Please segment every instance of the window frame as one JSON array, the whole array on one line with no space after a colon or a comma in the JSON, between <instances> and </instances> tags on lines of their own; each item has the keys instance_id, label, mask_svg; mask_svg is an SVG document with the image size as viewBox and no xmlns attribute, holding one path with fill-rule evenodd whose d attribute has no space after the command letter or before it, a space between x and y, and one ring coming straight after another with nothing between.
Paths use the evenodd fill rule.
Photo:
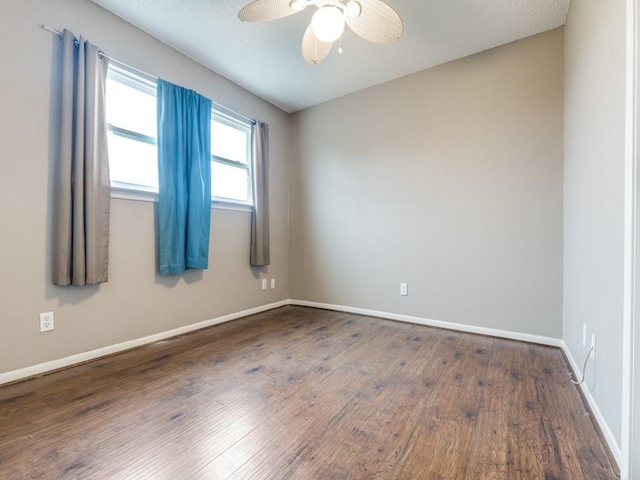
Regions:
<instances>
[{"instance_id":1,"label":"window frame","mask_svg":"<svg viewBox=\"0 0 640 480\"><path fill-rule=\"evenodd\" d=\"M225 165L246 170L247 174L247 200L244 201L222 197L214 196L212 191L212 202L220 204L230 204L241 205L247 207L253 207L254 203L253 194L253 163L251 143L252 137L252 125L248 122L223 112L212 107L212 111L211 120L245 132L247 135L247 141L245 146L247 162L246 164L241 162L211 154L212 168L214 162Z\"/></svg>"},{"instance_id":2,"label":"window frame","mask_svg":"<svg viewBox=\"0 0 640 480\"><path fill-rule=\"evenodd\" d=\"M251 147L252 124L238 116L218 110L212 104L211 121L215 121L247 133L247 142L246 146L247 164L211 154L211 165L215 162L237 168L241 168L247 171L247 201L238 200L230 198L214 196L212 191L211 202L212 208L241 211L251 211L253 207L253 163ZM110 63L108 67L107 78L148 94L157 98L157 78L139 71L127 68L126 66ZM152 187L139 184L133 184L111 180L110 190L113 198L132 200L157 202L159 193ZM157 146L157 138L106 123L106 130L112 134L151 145Z\"/></svg>"},{"instance_id":3,"label":"window frame","mask_svg":"<svg viewBox=\"0 0 640 480\"><path fill-rule=\"evenodd\" d=\"M121 66L110 63L107 70L107 78L157 98L157 85L156 81L153 77L144 75ZM116 181L111 180L111 190L117 192L126 193L127 196L138 195L147 197L154 196L157 198L158 193L154 188L139 184L134 184ZM147 144L153 145L157 147L157 138L151 137L143 134L119 127L107 122L106 127L107 131L119 136Z\"/></svg>"}]
</instances>

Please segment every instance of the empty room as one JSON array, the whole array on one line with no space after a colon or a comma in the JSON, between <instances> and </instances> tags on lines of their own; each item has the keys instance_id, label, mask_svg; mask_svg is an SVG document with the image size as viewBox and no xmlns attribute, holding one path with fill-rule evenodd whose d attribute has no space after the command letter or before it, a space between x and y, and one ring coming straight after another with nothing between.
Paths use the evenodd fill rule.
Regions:
<instances>
[{"instance_id":1,"label":"empty room","mask_svg":"<svg viewBox=\"0 0 640 480\"><path fill-rule=\"evenodd\" d=\"M637 224L638 9L635 0L496 0L6 0L1 2L0 146L0 479L292 479L473 480L477 479L640 480L640 327L634 299L640 287Z\"/></svg>"}]
</instances>

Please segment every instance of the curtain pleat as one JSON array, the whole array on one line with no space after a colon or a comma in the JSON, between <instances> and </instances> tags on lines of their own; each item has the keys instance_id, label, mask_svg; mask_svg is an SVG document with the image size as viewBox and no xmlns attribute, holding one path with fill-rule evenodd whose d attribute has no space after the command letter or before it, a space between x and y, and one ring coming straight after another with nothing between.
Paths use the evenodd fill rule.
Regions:
<instances>
[{"instance_id":1,"label":"curtain pleat","mask_svg":"<svg viewBox=\"0 0 640 480\"><path fill-rule=\"evenodd\" d=\"M251 220L251 233L250 264L254 266L264 266L270 264L269 205L269 143L268 124L261 122L256 122L252 128L253 189L253 197L254 203Z\"/></svg>"},{"instance_id":2,"label":"curtain pleat","mask_svg":"<svg viewBox=\"0 0 640 480\"><path fill-rule=\"evenodd\" d=\"M99 54L99 49L81 37L78 41L70 31L64 30L62 37L62 49L60 70L60 107L58 127L58 151L54 174L54 233L53 284L61 286L71 285L80 286L102 283L108 281L110 205L110 184L105 115L105 91L108 60Z\"/></svg>"},{"instance_id":3,"label":"curtain pleat","mask_svg":"<svg viewBox=\"0 0 640 480\"><path fill-rule=\"evenodd\" d=\"M158 161L159 183L159 262L161 275L181 274L187 269L208 269L208 257L211 211L211 101L195 92L159 79L157 92L158 110Z\"/></svg>"}]
</instances>

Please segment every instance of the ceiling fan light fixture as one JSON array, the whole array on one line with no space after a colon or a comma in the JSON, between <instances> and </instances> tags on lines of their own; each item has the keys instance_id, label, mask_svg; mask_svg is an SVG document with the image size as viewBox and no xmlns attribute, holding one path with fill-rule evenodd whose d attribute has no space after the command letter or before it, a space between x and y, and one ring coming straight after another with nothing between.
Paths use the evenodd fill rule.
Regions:
<instances>
[{"instance_id":1,"label":"ceiling fan light fixture","mask_svg":"<svg viewBox=\"0 0 640 480\"><path fill-rule=\"evenodd\" d=\"M347 18L352 19L359 17L362 11L362 7L360 3L359 2L355 0L350 0L346 5L345 13L346 13Z\"/></svg>"},{"instance_id":2,"label":"ceiling fan light fixture","mask_svg":"<svg viewBox=\"0 0 640 480\"><path fill-rule=\"evenodd\" d=\"M304 34L301 47L303 59L310 64L320 63L328 56L335 42L339 40L343 34L346 26L355 34L365 40L380 44L389 44L399 39L403 32L403 23L397 12L383 0L253 0L242 8L238 13L239 20L246 22L263 22L283 18L304 10L312 4L316 9ZM338 50L342 54L342 47L340 43Z\"/></svg>"},{"instance_id":3,"label":"ceiling fan light fixture","mask_svg":"<svg viewBox=\"0 0 640 480\"><path fill-rule=\"evenodd\" d=\"M328 5L320 8L313 15L311 24L314 35L322 42L333 42L342 36L345 26L345 21L343 12L335 6Z\"/></svg>"},{"instance_id":4,"label":"ceiling fan light fixture","mask_svg":"<svg viewBox=\"0 0 640 480\"><path fill-rule=\"evenodd\" d=\"M305 9L307 5L307 1L305 0L292 0L289 5L293 10L297 11L301 11Z\"/></svg>"}]
</instances>

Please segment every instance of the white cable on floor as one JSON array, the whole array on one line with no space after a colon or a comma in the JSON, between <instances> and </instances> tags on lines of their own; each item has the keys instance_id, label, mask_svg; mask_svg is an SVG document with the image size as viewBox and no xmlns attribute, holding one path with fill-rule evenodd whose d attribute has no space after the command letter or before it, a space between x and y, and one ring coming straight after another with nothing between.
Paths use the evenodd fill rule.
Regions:
<instances>
[{"instance_id":1,"label":"white cable on floor","mask_svg":"<svg viewBox=\"0 0 640 480\"><path fill-rule=\"evenodd\" d=\"M577 385L581 385L584 381L585 380L586 366L590 355L594 348L594 346L593 345L587 354L587 355L584 362L582 372L582 377L580 381L578 382L573 380L573 378L570 379L573 384Z\"/></svg>"}]
</instances>

